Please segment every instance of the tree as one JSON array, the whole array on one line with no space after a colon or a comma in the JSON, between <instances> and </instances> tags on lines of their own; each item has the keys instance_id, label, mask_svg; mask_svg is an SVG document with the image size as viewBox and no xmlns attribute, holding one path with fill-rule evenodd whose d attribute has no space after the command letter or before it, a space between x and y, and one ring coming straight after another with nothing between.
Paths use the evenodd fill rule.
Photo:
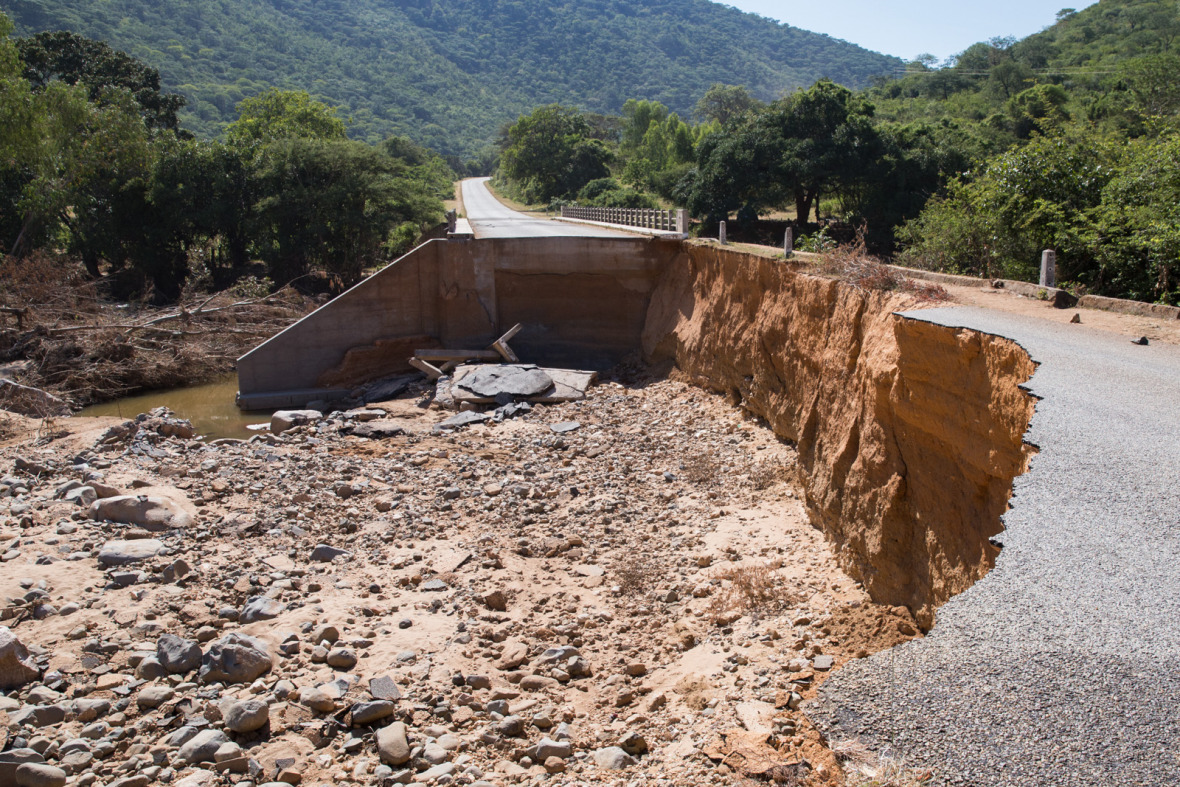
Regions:
<instances>
[{"instance_id":1,"label":"tree","mask_svg":"<svg viewBox=\"0 0 1180 787\"><path fill-rule=\"evenodd\" d=\"M43 90L53 81L58 80L70 85L81 85L87 89L90 100L101 103L107 102L110 91L126 91L134 99L148 128L179 131L177 113L187 102L181 95L161 92L159 72L126 53L114 49L104 42L94 40L66 31L44 32L16 43L25 66L24 75L35 90Z\"/></svg>"},{"instance_id":2,"label":"tree","mask_svg":"<svg viewBox=\"0 0 1180 787\"><path fill-rule=\"evenodd\" d=\"M260 198L254 207L258 247L275 281L289 281L318 265L347 284L358 280L363 270L383 257L383 247L401 225L412 224L416 236L424 224L442 218L442 204L420 184L405 176L405 166L364 143L345 140L287 138L265 146L258 155L257 167Z\"/></svg>"},{"instance_id":3,"label":"tree","mask_svg":"<svg viewBox=\"0 0 1180 787\"><path fill-rule=\"evenodd\" d=\"M613 158L611 152L601 140L589 138L590 127L579 111L554 104L537 109L519 119L506 130L502 143L500 169L526 200L546 202L558 197L572 197L589 181L609 176L608 162Z\"/></svg>"},{"instance_id":4,"label":"tree","mask_svg":"<svg viewBox=\"0 0 1180 787\"><path fill-rule=\"evenodd\" d=\"M760 101L751 96L745 87L716 83L709 88L695 106L693 114L699 119L712 120L724 126L732 120L746 112L762 105Z\"/></svg>"},{"instance_id":5,"label":"tree","mask_svg":"<svg viewBox=\"0 0 1180 787\"><path fill-rule=\"evenodd\" d=\"M232 145L241 146L292 138L334 140L346 139L346 125L336 114L336 108L312 99L305 91L290 91L271 88L253 97L243 100L237 105L238 119L226 127L226 138Z\"/></svg>"}]
</instances>

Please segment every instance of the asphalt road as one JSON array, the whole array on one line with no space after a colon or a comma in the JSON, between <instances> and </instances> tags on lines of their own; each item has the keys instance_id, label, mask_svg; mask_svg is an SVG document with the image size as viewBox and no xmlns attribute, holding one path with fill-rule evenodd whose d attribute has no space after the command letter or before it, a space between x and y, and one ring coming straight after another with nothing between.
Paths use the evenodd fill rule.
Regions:
<instances>
[{"instance_id":1,"label":"asphalt road","mask_svg":"<svg viewBox=\"0 0 1180 787\"><path fill-rule=\"evenodd\" d=\"M938 785L1180 785L1180 348L1159 344L1144 346L1081 325L1057 324L968 306L908 312L908 317L1013 338L1040 364L1027 389L1040 398L1026 440L1040 448L1027 473L1016 480L1011 510L1004 516L1003 550L992 572L941 608L930 636L849 664L829 679L809 713L834 742L856 737L878 750L886 747L915 768L933 770Z\"/></svg>"},{"instance_id":2,"label":"asphalt road","mask_svg":"<svg viewBox=\"0 0 1180 787\"><path fill-rule=\"evenodd\" d=\"M465 214L477 238L508 238L562 236L567 237L589 237L634 238L634 234L585 225L539 218L515 211L500 203L487 188L488 178L472 178L461 182Z\"/></svg>"}]
</instances>

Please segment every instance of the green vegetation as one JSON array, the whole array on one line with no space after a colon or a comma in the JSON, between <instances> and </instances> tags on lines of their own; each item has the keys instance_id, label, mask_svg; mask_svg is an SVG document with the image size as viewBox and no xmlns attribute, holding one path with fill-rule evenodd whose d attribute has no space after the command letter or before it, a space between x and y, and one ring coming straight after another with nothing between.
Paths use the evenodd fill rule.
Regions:
<instances>
[{"instance_id":1,"label":"green vegetation","mask_svg":"<svg viewBox=\"0 0 1180 787\"><path fill-rule=\"evenodd\" d=\"M272 87L305 92L328 104L341 107L353 138L376 143L395 133L447 154L471 159L491 143L502 125L537 106L558 102L591 112L616 114L630 96L648 98L686 115L709 86L720 79L746 85L754 95L767 100L824 77L852 86L866 86L875 75L900 70L902 61L705 0L585 0L576 3L545 0L403 0L257 0L248 4L231 0L108 0L78 3L67 0L0 0L21 35L63 29L106 42L160 71L164 87L188 99L179 116L184 126L203 138L215 138L236 116L237 103Z\"/></svg>"},{"instance_id":2,"label":"green vegetation","mask_svg":"<svg viewBox=\"0 0 1180 787\"><path fill-rule=\"evenodd\" d=\"M246 275L264 275L279 285L319 270L343 285L357 281L365 268L405 251L427 226L442 219L442 199L450 196L454 174L438 155L396 136L377 146L347 139L336 110L298 92L271 90L241 103L239 119L227 128L227 141L196 141L178 127L175 112L184 99L161 91L156 71L104 44L65 34L12 41L8 19L0 14L0 250L19 261L40 254L61 254L79 260L91 277L105 282L115 297L140 296L169 301L177 299L187 283L223 287Z\"/></svg>"},{"instance_id":3,"label":"green vegetation","mask_svg":"<svg viewBox=\"0 0 1180 787\"><path fill-rule=\"evenodd\" d=\"M510 166L500 167L508 189L525 199L636 206L662 201L684 205L707 225L729 218L735 239L769 213L791 214L800 247L822 247L838 237L848 241L861 229L869 250L911 264L945 271L1036 280L1041 249L1057 250L1059 279L1078 291L1180 304L1180 72L1180 12L1175 4L1150 0L1105 0L1081 12L1063 11L1051 28L1021 41L1000 39L974 45L939 69L922 56L901 77L881 79L858 94L827 79L765 104L739 86L715 85L702 95L689 124L658 101L627 101L617 122L595 122L573 110L558 108L572 125L563 141L569 150L592 136L601 163L594 172L566 168L564 178L542 193L531 190ZM544 148L535 146L532 154L546 159Z\"/></svg>"}]
</instances>

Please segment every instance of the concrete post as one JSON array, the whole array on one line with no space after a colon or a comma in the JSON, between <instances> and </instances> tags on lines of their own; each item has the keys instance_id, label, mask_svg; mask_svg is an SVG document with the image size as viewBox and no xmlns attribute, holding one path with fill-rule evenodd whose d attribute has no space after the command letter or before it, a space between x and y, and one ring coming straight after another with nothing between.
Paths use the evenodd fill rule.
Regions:
<instances>
[{"instance_id":1,"label":"concrete post","mask_svg":"<svg viewBox=\"0 0 1180 787\"><path fill-rule=\"evenodd\" d=\"M784 253L787 258L793 257L793 228L789 226L785 229L784 244Z\"/></svg>"},{"instance_id":2,"label":"concrete post","mask_svg":"<svg viewBox=\"0 0 1180 787\"><path fill-rule=\"evenodd\" d=\"M727 230L726 221L722 220L719 224L719 241L721 245L727 245Z\"/></svg>"},{"instance_id":3,"label":"concrete post","mask_svg":"<svg viewBox=\"0 0 1180 787\"><path fill-rule=\"evenodd\" d=\"M676 228L677 232L683 235L687 235L688 233L689 222L687 209L682 208L677 210L676 223Z\"/></svg>"},{"instance_id":4,"label":"concrete post","mask_svg":"<svg viewBox=\"0 0 1180 787\"><path fill-rule=\"evenodd\" d=\"M1046 249L1042 253L1039 285L1046 287L1056 287L1055 259L1055 251Z\"/></svg>"}]
</instances>

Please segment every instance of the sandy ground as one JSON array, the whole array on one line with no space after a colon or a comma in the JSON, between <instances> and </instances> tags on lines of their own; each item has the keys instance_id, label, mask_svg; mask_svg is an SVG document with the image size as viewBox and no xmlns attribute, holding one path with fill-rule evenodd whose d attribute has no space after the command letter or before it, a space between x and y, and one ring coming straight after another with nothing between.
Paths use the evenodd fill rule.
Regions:
<instances>
[{"instance_id":1,"label":"sandy ground","mask_svg":"<svg viewBox=\"0 0 1180 787\"><path fill-rule=\"evenodd\" d=\"M877 606L839 568L821 533L811 527L793 488L794 450L717 396L630 368L592 388L586 401L536 409L517 420L438 435L430 427L448 415L412 399L381 404L380 422L402 426L407 434L378 441L341 434L364 415L342 416L277 434L213 444L159 434L161 419L149 419L133 436L101 442L111 420L61 419L50 426L30 421L0 449L3 623L27 646L42 677L7 692L8 743L30 746L77 784L201 783L212 776L244 786L283 778L304 783L731 784L753 776L785 783L836 784L840 766L797 708L835 667L917 635L908 611ZM194 670L160 676L156 644L164 633L201 642L206 658L228 632L246 633L266 644L273 666L256 680L210 684ZM167 498L193 521L183 528L148 533L131 524L89 519L86 507L59 499L69 481ZM106 542L150 537L164 545L156 557L105 570L95 558ZM369 680L388 676L400 695L380 720L354 725L349 710L374 699ZM195 729L225 732L221 765L193 761L179 743ZM254 733L225 731L230 704L248 698L266 703L269 722ZM380 733L403 722L412 756L407 761L379 750ZM269 599L267 618L243 625L239 615L256 599ZM344 551L328 563L311 559L318 543ZM158 708L141 699L160 686L173 691ZM543 758L534 747L544 738L556 753ZM559 435L550 426L574 421L580 426ZM97 719L85 700L107 702Z\"/></svg>"}]
</instances>

